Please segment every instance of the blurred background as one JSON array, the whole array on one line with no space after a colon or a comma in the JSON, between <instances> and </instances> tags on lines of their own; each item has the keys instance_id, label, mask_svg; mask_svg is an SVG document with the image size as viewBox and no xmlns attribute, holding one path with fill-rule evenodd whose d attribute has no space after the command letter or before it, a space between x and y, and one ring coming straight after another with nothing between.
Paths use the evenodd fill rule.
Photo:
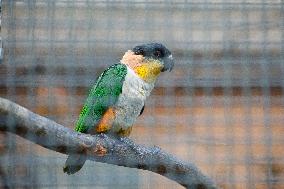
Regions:
<instances>
[{"instance_id":1,"label":"blurred background","mask_svg":"<svg viewBox=\"0 0 284 189\"><path fill-rule=\"evenodd\" d=\"M280 0L194 0L190 1L184 0L171 1L163 0L144 1L140 0L128 1L124 0L102 1L80 0L17 0L12 1L4 0L2 4L2 22L1 31L4 52L0 66L0 96L9 99L41 115L49 118L69 128L73 128L89 88L104 69L120 60L125 51L139 44L156 41L165 44L172 52L176 61L174 70L161 76L158 80L155 88L148 100L143 115L139 117L130 136L135 142L151 146L156 145L183 160L193 162L223 189L284 189L284 16L284 2ZM105 189L110 188L145 189L152 188L179 189L184 188L159 175L150 172L98 163L87 162L79 173L69 176L61 171L67 156L45 149L26 140L11 134L0 133L0 187L5 188L88 188Z\"/></svg>"}]
</instances>

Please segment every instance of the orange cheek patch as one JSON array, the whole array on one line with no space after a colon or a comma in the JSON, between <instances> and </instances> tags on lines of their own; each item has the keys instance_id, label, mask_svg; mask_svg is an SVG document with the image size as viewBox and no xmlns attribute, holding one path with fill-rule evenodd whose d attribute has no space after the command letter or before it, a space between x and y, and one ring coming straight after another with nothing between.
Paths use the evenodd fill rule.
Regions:
<instances>
[{"instance_id":1,"label":"orange cheek patch","mask_svg":"<svg viewBox=\"0 0 284 189\"><path fill-rule=\"evenodd\" d=\"M111 129L113 122L115 118L115 113L114 108L109 108L104 114L98 125L97 125L95 129L96 129L96 133L103 133L109 131Z\"/></svg>"},{"instance_id":2,"label":"orange cheek patch","mask_svg":"<svg viewBox=\"0 0 284 189\"><path fill-rule=\"evenodd\" d=\"M125 64L131 68L133 71L135 67L139 66L143 63L144 59L145 58L141 55L135 55L133 51L129 50L124 54L124 55L121 61L121 63Z\"/></svg>"}]
</instances>

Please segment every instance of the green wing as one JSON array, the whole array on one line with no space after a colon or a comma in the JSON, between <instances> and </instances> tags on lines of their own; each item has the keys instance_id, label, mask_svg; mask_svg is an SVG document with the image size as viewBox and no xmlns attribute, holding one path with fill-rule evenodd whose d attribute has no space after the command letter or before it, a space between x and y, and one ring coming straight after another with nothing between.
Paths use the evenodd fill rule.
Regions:
<instances>
[{"instance_id":1,"label":"green wing","mask_svg":"<svg viewBox=\"0 0 284 189\"><path fill-rule=\"evenodd\" d=\"M122 64L115 64L103 72L96 82L96 83L92 88L81 111L79 118L76 124L75 130L79 132L86 133L92 128L96 126L105 112L108 108L116 103L118 97L121 93L124 80L127 73L127 69L126 65Z\"/></svg>"}]
</instances>

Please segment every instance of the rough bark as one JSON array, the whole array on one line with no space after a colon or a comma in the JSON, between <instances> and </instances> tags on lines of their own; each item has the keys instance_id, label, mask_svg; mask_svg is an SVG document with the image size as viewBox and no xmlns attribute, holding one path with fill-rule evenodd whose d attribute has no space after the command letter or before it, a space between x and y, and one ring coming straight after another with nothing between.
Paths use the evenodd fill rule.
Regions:
<instances>
[{"instance_id":1,"label":"rough bark","mask_svg":"<svg viewBox=\"0 0 284 189\"><path fill-rule=\"evenodd\" d=\"M186 163L165 152L158 147L144 147L146 146L136 144L128 138L117 139L103 134L93 135L88 135L75 132L53 121L32 112L25 108L6 99L0 98L0 130L13 133L33 142L46 148L60 153L67 154L76 153L85 154L89 160L127 167L146 170L154 172L166 177L180 184L186 188L207 189L212 189L217 188L209 178L200 172L198 168L193 163Z\"/></svg>"}]
</instances>

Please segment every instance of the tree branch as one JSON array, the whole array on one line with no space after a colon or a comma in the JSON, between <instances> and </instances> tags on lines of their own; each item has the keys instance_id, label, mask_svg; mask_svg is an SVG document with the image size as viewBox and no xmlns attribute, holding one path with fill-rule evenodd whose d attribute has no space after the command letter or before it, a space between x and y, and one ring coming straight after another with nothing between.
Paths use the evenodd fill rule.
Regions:
<instances>
[{"instance_id":1,"label":"tree branch","mask_svg":"<svg viewBox=\"0 0 284 189\"><path fill-rule=\"evenodd\" d=\"M157 147L147 147L135 144L129 138L117 139L103 134L93 135L88 135L75 132L70 129L58 124L55 122L32 112L23 107L3 98L0 98L0 130L13 133L44 147L51 150L65 154L76 153L85 154L89 160L133 168L142 169L154 172L166 177L182 185L186 188L207 189L213 189L217 188L211 180L200 172L192 163L185 163L181 161ZM105 155L101 155L103 151Z\"/></svg>"}]
</instances>

